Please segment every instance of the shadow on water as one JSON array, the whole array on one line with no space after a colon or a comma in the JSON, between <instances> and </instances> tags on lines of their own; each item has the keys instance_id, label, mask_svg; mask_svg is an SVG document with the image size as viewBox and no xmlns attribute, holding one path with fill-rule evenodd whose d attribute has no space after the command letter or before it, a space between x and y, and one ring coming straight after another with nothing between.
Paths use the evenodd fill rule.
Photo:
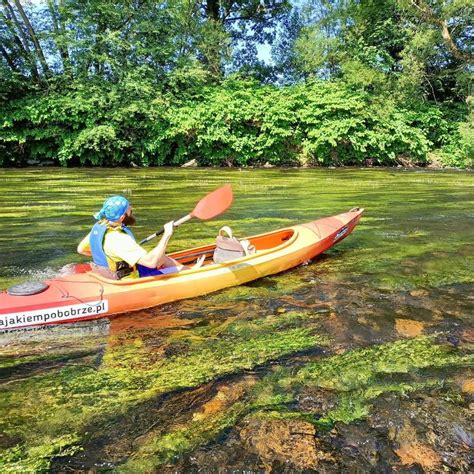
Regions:
<instances>
[{"instance_id":1,"label":"shadow on water","mask_svg":"<svg viewBox=\"0 0 474 474\"><path fill-rule=\"evenodd\" d=\"M0 241L6 257L0 263L1 286L52 273L66 263L79 260L73 252L105 195L122 192L131 198L139 219L138 235L148 235L161 223L180 216L204 194L225 182L233 183L235 201L231 210L217 220L181 227L173 236L172 248L184 248L212 240L221 225L230 223L237 235L253 234L361 206L367 211L353 235L306 266L202 297L94 322L0 335L1 443L0 463L4 471L225 472L469 472L473 442L469 418L474 406L472 299L473 290L472 213L466 203L473 190L471 173L404 172L389 170L224 170L53 170L0 170L3 229ZM18 235L16 243L7 235Z\"/></svg>"}]
</instances>

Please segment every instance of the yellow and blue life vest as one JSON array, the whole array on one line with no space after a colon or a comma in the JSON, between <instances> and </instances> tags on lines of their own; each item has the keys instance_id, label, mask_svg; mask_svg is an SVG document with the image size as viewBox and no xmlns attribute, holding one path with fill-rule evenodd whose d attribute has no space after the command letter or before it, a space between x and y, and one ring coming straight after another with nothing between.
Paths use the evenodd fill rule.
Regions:
<instances>
[{"instance_id":1,"label":"yellow and blue life vest","mask_svg":"<svg viewBox=\"0 0 474 474\"><path fill-rule=\"evenodd\" d=\"M89 239L91 251L94 263L99 266L107 269L116 274L117 278L119 279L132 273L135 269L123 261L115 263L116 268L110 268L110 261L105 253L103 249L104 241L106 233L110 228L105 222L97 222L92 228ZM127 234L135 240L136 240L131 230L127 227L122 225L119 229Z\"/></svg>"}]
</instances>

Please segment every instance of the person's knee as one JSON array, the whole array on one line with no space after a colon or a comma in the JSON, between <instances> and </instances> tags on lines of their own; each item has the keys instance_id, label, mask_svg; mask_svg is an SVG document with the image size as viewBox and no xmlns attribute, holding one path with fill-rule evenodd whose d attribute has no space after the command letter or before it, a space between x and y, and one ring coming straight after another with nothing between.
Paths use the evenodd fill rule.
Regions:
<instances>
[{"instance_id":1,"label":"person's knee","mask_svg":"<svg viewBox=\"0 0 474 474\"><path fill-rule=\"evenodd\" d=\"M178 262L170 257L166 256L164 256L158 263L158 267L156 268L165 267L178 267L180 266Z\"/></svg>"}]
</instances>

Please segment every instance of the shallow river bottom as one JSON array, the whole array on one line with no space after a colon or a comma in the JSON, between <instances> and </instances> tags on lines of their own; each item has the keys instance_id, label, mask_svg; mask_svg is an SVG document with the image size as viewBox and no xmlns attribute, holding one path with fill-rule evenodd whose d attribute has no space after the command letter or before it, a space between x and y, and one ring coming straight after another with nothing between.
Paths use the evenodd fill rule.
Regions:
<instances>
[{"instance_id":1,"label":"shallow river bottom","mask_svg":"<svg viewBox=\"0 0 474 474\"><path fill-rule=\"evenodd\" d=\"M138 235L149 235L157 224L184 215L203 194L228 181L233 184L235 199L232 209L218 220L182 226L173 238L172 248L182 248L212 239L220 225L230 224L238 235L254 234L344 211L357 205L367 210L354 234L309 264L284 273L203 297L103 320L0 335L1 429L0 442L2 471L191 472L468 472L472 462L473 356L474 331L472 321L474 285L472 231L472 174L382 170L59 170L0 170L0 200L5 203L0 215L7 226L2 238L1 282L3 286L55 272L65 263L80 260L73 252L104 195L120 192L131 198L139 218ZM18 235L16 243L5 236ZM190 189L184 197L179 190Z\"/></svg>"}]
</instances>

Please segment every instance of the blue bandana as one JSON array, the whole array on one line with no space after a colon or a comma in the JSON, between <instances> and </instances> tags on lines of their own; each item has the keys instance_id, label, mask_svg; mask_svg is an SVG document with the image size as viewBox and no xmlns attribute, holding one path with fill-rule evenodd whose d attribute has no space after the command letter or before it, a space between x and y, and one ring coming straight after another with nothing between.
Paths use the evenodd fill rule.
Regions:
<instances>
[{"instance_id":1,"label":"blue bandana","mask_svg":"<svg viewBox=\"0 0 474 474\"><path fill-rule=\"evenodd\" d=\"M118 221L126 212L129 206L129 201L125 197L118 195L109 198L105 201L101 210L93 216L97 220L106 219L110 221Z\"/></svg>"}]
</instances>

